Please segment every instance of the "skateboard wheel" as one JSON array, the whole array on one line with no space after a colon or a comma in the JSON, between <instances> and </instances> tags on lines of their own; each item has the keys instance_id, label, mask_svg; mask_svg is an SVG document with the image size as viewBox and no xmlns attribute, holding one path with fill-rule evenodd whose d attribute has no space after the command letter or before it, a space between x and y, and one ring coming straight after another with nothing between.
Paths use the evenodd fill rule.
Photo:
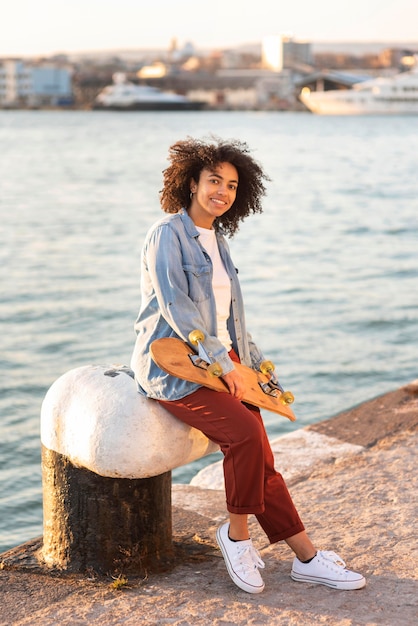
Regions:
<instances>
[{"instance_id":1,"label":"skateboard wheel","mask_svg":"<svg viewBox=\"0 0 418 626\"><path fill-rule=\"evenodd\" d=\"M220 377L222 374L222 369L219 363L215 362L216 363L211 363L208 367L207 372L208 370L209 375L216 377Z\"/></svg>"},{"instance_id":2,"label":"skateboard wheel","mask_svg":"<svg viewBox=\"0 0 418 626\"><path fill-rule=\"evenodd\" d=\"M198 345L198 343L203 341L204 339L204 333L200 330L194 330L189 333L189 341L194 345Z\"/></svg>"},{"instance_id":3,"label":"skateboard wheel","mask_svg":"<svg viewBox=\"0 0 418 626\"><path fill-rule=\"evenodd\" d=\"M263 374L268 375L272 373L274 371L275 367L272 361L266 360L267 361L263 361L260 365L260 370Z\"/></svg>"},{"instance_id":4,"label":"skateboard wheel","mask_svg":"<svg viewBox=\"0 0 418 626\"><path fill-rule=\"evenodd\" d=\"M280 398L282 403L286 405L291 404L294 402L294 395L289 391L284 391L286 392L282 393Z\"/></svg>"}]
</instances>

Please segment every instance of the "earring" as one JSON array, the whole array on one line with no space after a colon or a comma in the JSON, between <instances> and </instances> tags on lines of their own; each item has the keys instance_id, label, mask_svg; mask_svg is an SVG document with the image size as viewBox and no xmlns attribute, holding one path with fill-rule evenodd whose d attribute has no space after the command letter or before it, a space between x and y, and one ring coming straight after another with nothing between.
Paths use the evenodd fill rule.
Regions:
<instances>
[{"instance_id":1,"label":"earring","mask_svg":"<svg viewBox=\"0 0 418 626\"><path fill-rule=\"evenodd\" d=\"M192 199L194 194L192 193L194 192L190 191L190 199Z\"/></svg>"}]
</instances>

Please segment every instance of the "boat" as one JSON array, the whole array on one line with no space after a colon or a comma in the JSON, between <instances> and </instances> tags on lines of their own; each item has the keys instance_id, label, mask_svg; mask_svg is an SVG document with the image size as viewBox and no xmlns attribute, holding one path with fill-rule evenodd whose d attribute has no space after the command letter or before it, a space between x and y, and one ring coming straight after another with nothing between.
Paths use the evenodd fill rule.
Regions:
<instances>
[{"instance_id":1,"label":"boat","mask_svg":"<svg viewBox=\"0 0 418 626\"><path fill-rule=\"evenodd\" d=\"M311 91L308 87L304 87L299 96L302 103L313 113L324 115L354 115L377 114L418 114L418 56L414 55L413 67L407 71L403 71L391 77L370 79L354 84L352 88L321 91Z\"/></svg>"},{"instance_id":2,"label":"boat","mask_svg":"<svg viewBox=\"0 0 418 626\"><path fill-rule=\"evenodd\" d=\"M99 110L130 111L171 111L200 110L204 108L206 103L202 101L194 101L183 95L164 91L152 86L146 85L137 85L127 80L124 74L118 73L113 76L113 84L107 86L96 96L92 109Z\"/></svg>"}]
</instances>

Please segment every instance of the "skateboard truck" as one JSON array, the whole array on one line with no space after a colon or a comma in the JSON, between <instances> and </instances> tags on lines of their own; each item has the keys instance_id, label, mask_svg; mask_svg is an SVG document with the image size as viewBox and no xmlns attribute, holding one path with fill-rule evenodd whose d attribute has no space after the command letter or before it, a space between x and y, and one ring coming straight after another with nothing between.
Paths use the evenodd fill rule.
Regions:
<instances>
[{"instance_id":1,"label":"skateboard truck","mask_svg":"<svg viewBox=\"0 0 418 626\"><path fill-rule=\"evenodd\" d=\"M195 346L197 346L198 354L189 354L189 357L195 366L206 370L211 376L220 377L222 374L222 369L219 363L212 358L204 347L202 343L204 339L204 333L199 330L194 330L189 335L189 341Z\"/></svg>"},{"instance_id":2,"label":"skateboard truck","mask_svg":"<svg viewBox=\"0 0 418 626\"><path fill-rule=\"evenodd\" d=\"M267 382L263 382L259 381L259 385L263 392L274 397L278 397L280 394L280 399L283 404L292 404L294 400L293 394L289 391L284 391L284 390L274 372L275 366L271 361L263 361L260 366L260 370L263 374L271 376Z\"/></svg>"},{"instance_id":3,"label":"skateboard truck","mask_svg":"<svg viewBox=\"0 0 418 626\"><path fill-rule=\"evenodd\" d=\"M222 376L222 369L219 363L215 361L205 348L202 343L204 339L204 333L199 330L195 330L190 333L188 338L191 344L197 347L197 353L189 353L189 357L194 366L198 367L207 371L211 376L218 377ZM294 400L293 394L289 391L284 390L274 373L275 365L270 361L263 361L260 366L260 371L265 375L269 377L266 382L258 381L261 390L267 395L279 398L284 405L292 404Z\"/></svg>"}]
</instances>

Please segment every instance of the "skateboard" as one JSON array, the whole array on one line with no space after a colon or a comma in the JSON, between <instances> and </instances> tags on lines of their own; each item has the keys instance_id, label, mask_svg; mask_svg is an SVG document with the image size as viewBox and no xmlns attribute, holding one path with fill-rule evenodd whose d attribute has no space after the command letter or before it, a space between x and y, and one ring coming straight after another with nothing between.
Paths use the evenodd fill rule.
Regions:
<instances>
[{"instance_id":1,"label":"skateboard","mask_svg":"<svg viewBox=\"0 0 418 626\"><path fill-rule=\"evenodd\" d=\"M177 338L163 338L153 341L150 347L151 357L158 366L169 374L182 379L190 381L220 392L228 392L228 388L222 378L222 371L220 365L212 360L204 348L202 342L204 338L202 331L192 331L189 336L189 342L196 346L197 351L192 350L188 344ZM242 401L284 416L294 422L296 418L289 405L293 402L293 394L288 391L284 391L273 372L274 366L269 360L262 364L261 371L257 371L239 363L234 363L235 367L242 375L246 384L246 390Z\"/></svg>"}]
</instances>

